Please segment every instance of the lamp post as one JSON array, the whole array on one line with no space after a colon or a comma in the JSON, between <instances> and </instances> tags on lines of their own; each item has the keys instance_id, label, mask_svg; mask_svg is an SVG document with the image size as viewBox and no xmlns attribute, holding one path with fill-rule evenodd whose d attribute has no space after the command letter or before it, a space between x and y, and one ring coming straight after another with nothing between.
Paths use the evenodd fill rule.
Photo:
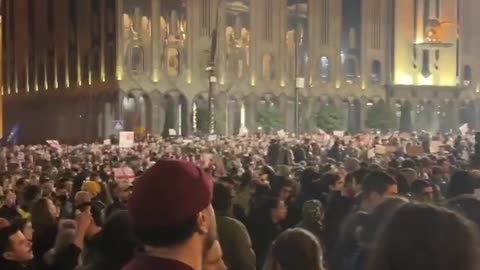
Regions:
<instances>
[{"instance_id":1,"label":"lamp post","mask_svg":"<svg viewBox=\"0 0 480 270\"><path fill-rule=\"evenodd\" d=\"M218 42L218 28L220 8L223 0L218 0L217 5L216 12L215 27L212 32L211 37L211 48L210 53L209 66L206 68L209 73L209 80L208 103L209 125L209 134L213 134L215 130L214 116L213 99L213 92L217 81L215 69L216 65L216 53Z\"/></svg>"},{"instance_id":2,"label":"lamp post","mask_svg":"<svg viewBox=\"0 0 480 270\"><path fill-rule=\"evenodd\" d=\"M297 3L295 7L295 28L294 35L295 45L294 60L295 62L294 67L295 79L294 98L294 130L296 135L300 134L299 133L299 90L304 87L304 78L300 77L299 70L299 57L300 41L301 21L299 9L299 3Z\"/></svg>"}]
</instances>

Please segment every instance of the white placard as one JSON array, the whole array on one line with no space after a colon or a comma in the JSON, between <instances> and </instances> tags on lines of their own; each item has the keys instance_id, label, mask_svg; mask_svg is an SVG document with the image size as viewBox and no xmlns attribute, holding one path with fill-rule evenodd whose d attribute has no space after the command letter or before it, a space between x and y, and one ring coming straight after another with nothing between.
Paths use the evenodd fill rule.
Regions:
<instances>
[{"instance_id":1,"label":"white placard","mask_svg":"<svg viewBox=\"0 0 480 270\"><path fill-rule=\"evenodd\" d=\"M345 131L335 130L337 131L333 131L333 135L337 137L344 137Z\"/></svg>"},{"instance_id":2,"label":"white placard","mask_svg":"<svg viewBox=\"0 0 480 270\"><path fill-rule=\"evenodd\" d=\"M126 131L124 132L120 132L119 137L119 147L124 148L130 148L134 146L134 132L130 131Z\"/></svg>"},{"instance_id":3,"label":"white placard","mask_svg":"<svg viewBox=\"0 0 480 270\"><path fill-rule=\"evenodd\" d=\"M280 138L284 138L286 135L285 131L283 130L281 130L277 132L277 134Z\"/></svg>"},{"instance_id":4,"label":"white placard","mask_svg":"<svg viewBox=\"0 0 480 270\"><path fill-rule=\"evenodd\" d=\"M213 134L214 135L209 135L207 139L209 141L216 141L217 139L217 135Z\"/></svg>"},{"instance_id":5,"label":"white placard","mask_svg":"<svg viewBox=\"0 0 480 270\"><path fill-rule=\"evenodd\" d=\"M103 142L104 145L111 145L111 140L109 139L105 139Z\"/></svg>"},{"instance_id":6,"label":"white placard","mask_svg":"<svg viewBox=\"0 0 480 270\"><path fill-rule=\"evenodd\" d=\"M297 77L299 78L296 78L296 87L299 88L304 88L305 86L305 79L301 77Z\"/></svg>"},{"instance_id":7,"label":"white placard","mask_svg":"<svg viewBox=\"0 0 480 270\"><path fill-rule=\"evenodd\" d=\"M469 126L468 123L467 123L463 124L463 125L459 127L459 129L462 135L465 136L469 130Z\"/></svg>"},{"instance_id":8,"label":"white placard","mask_svg":"<svg viewBox=\"0 0 480 270\"><path fill-rule=\"evenodd\" d=\"M169 129L168 134L169 132L169 136L176 136L177 134L176 130L172 129Z\"/></svg>"}]
</instances>

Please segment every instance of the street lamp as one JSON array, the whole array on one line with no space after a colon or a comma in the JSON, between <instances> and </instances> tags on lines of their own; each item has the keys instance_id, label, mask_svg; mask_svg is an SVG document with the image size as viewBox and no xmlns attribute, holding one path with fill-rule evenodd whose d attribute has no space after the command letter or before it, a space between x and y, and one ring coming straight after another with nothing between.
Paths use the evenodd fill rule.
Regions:
<instances>
[{"instance_id":1,"label":"street lamp","mask_svg":"<svg viewBox=\"0 0 480 270\"><path fill-rule=\"evenodd\" d=\"M215 130L214 121L213 95L214 88L217 81L215 72L216 62L216 53L218 42L218 30L219 18L220 8L223 0L218 0L217 5L216 12L216 16L215 27L212 32L211 39L211 45L209 65L206 70L209 72L209 81L208 102L209 124L209 134L213 134Z\"/></svg>"},{"instance_id":2,"label":"street lamp","mask_svg":"<svg viewBox=\"0 0 480 270\"><path fill-rule=\"evenodd\" d=\"M295 8L295 24L294 37L295 43L294 62L295 83L294 96L294 126L295 134L298 135L299 133L299 90L304 87L304 78L300 77L299 66L299 62L298 64L299 59L300 39L301 22L300 11L299 9L300 5L299 3L296 3Z\"/></svg>"}]
</instances>

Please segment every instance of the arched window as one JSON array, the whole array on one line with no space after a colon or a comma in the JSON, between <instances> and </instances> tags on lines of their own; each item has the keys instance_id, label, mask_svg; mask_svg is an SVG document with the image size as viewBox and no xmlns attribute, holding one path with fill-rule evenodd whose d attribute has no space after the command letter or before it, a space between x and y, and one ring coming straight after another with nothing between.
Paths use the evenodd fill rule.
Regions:
<instances>
[{"instance_id":1,"label":"arched window","mask_svg":"<svg viewBox=\"0 0 480 270\"><path fill-rule=\"evenodd\" d=\"M372 84L379 84L381 81L381 65L380 61L376 60L375 59L372 63L371 68L371 80Z\"/></svg>"},{"instance_id":2,"label":"arched window","mask_svg":"<svg viewBox=\"0 0 480 270\"><path fill-rule=\"evenodd\" d=\"M273 58L271 54L264 54L262 58L262 75L263 79L268 80L268 81L273 80L274 76L273 67Z\"/></svg>"},{"instance_id":3,"label":"arched window","mask_svg":"<svg viewBox=\"0 0 480 270\"><path fill-rule=\"evenodd\" d=\"M322 56L320 59L319 63L319 67L320 79L322 82L328 82L330 78L330 69L329 60L326 56Z\"/></svg>"},{"instance_id":4,"label":"arched window","mask_svg":"<svg viewBox=\"0 0 480 270\"><path fill-rule=\"evenodd\" d=\"M177 49L173 48L168 48L167 53L167 73L169 77L177 77L179 74L179 53Z\"/></svg>"},{"instance_id":5,"label":"arched window","mask_svg":"<svg viewBox=\"0 0 480 270\"><path fill-rule=\"evenodd\" d=\"M463 85L465 86L469 86L471 84L472 80L472 70L470 66L469 65L465 65L464 67L463 74Z\"/></svg>"},{"instance_id":6,"label":"arched window","mask_svg":"<svg viewBox=\"0 0 480 270\"><path fill-rule=\"evenodd\" d=\"M139 73L143 72L144 70L144 55L143 48L140 46L133 46L131 52L131 68L132 72Z\"/></svg>"},{"instance_id":7,"label":"arched window","mask_svg":"<svg viewBox=\"0 0 480 270\"><path fill-rule=\"evenodd\" d=\"M345 77L348 81L352 81L356 79L357 77L357 69L356 62L354 58L347 58L344 63L344 71Z\"/></svg>"}]
</instances>

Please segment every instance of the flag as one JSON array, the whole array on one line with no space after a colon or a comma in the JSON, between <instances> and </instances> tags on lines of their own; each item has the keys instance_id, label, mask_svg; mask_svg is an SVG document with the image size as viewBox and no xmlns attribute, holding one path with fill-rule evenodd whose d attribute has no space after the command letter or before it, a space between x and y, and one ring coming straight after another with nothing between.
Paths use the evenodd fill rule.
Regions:
<instances>
[{"instance_id":1,"label":"flag","mask_svg":"<svg viewBox=\"0 0 480 270\"><path fill-rule=\"evenodd\" d=\"M19 124L15 124L14 126L6 138L2 138L2 143L5 144L16 144L16 143L18 139L20 127Z\"/></svg>"}]
</instances>

